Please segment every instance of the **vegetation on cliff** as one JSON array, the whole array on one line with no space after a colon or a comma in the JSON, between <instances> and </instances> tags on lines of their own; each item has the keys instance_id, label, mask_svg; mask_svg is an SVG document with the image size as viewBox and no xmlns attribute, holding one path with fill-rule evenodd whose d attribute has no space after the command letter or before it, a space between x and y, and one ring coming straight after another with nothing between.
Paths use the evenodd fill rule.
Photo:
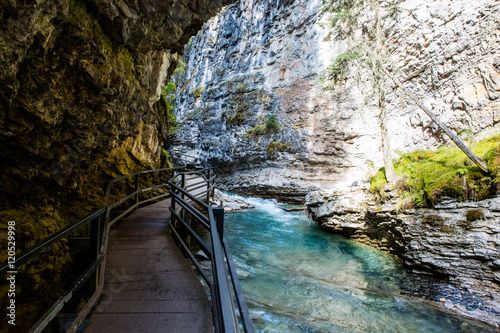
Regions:
<instances>
[{"instance_id":1,"label":"vegetation on cliff","mask_svg":"<svg viewBox=\"0 0 500 333\"><path fill-rule=\"evenodd\" d=\"M401 193L400 209L431 206L441 197L452 197L461 200L482 200L498 192L500 184L500 134L483 140L472 146L472 151L486 162L491 173L488 175L470 161L464 153L454 146L449 146L442 147L435 151L418 151L402 154L394 164L396 174L398 178L397 187ZM381 168L370 182L372 191L377 194L382 201L386 197L387 185L385 174L385 169Z\"/></svg>"},{"instance_id":2,"label":"vegetation on cliff","mask_svg":"<svg viewBox=\"0 0 500 333\"><path fill-rule=\"evenodd\" d=\"M277 132L281 129L281 127L276 116L277 115L271 114L266 117L266 118L263 123L258 124L256 125L252 128L247 130L248 135L250 136L254 136L272 133Z\"/></svg>"}]
</instances>

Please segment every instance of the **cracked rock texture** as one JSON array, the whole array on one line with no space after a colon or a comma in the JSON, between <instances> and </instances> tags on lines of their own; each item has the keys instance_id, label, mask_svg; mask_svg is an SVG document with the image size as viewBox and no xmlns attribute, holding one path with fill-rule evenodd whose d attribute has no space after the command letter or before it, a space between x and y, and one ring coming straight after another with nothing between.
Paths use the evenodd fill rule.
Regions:
<instances>
[{"instance_id":1,"label":"cracked rock texture","mask_svg":"<svg viewBox=\"0 0 500 333\"><path fill-rule=\"evenodd\" d=\"M178 53L192 36L229 1L183 0L8 0L0 2L0 147L0 246L6 248L7 221L16 221L17 250L21 251L102 206L104 189L108 180L131 172L158 167L165 130L164 110L157 105L161 90L175 67ZM46 278L58 282L60 268L69 260L64 242L46 252L51 264L33 265L26 277L20 280L18 286L27 298L28 288L40 299L57 296L42 282ZM2 250L1 260L6 260L6 252ZM29 324L28 318L22 317L25 324Z\"/></svg>"},{"instance_id":2,"label":"cracked rock texture","mask_svg":"<svg viewBox=\"0 0 500 333\"><path fill-rule=\"evenodd\" d=\"M61 0L29 1L3 1L0 8L0 140L2 148L0 155L0 178L2 182L0 194L2 216L0 227L6 228L7 219L17 219L19 229L33 229L30 242L46 227L24 223L22 211L29 215L36 211L35 206L50 215L69 203L75 206L70 216L72 222L84 212L100 207L106 180L128 173L158 166L160 162L160 147L163 142L164 124L163 110L157 105L161 90L176 64L177 54L188 40L207 20L221 9L223 1L181 1ZM64 222L54 217L51 229L58 229Z\"/></svg>"},{"instance_id":3,"label":"cracked rock texture","mask_svg":"<svg viewBox=\"0 0 500 333\"><path fill-rule=\"evenodd\" d=\"M178 82L177 96L179 129L170 147L173 157L179 159L186 153L218 166L218 181L221 189L302 202L308 192L307 201L313 216L324 228L373 245L397 255L415 270L433 272L462 288L469 290L484 300L484 307L471 310L454 303L445 305L463 314L499 325L499 244L497 199L467 206L453 202L433 210L417 210L398 215L393 205L378 206L366 191L368 178L383 165L380 112L371 77L361 70L351 67L344 82L327 93L318 79L331 61L348 50L347 42L333 31L319 25L327 18L320 12L321 0L269 1L241 0L210 20L194 39L186 58L186 74ZM444 1L407 0L396 3L398 17L386 17L382 31L387 40L384 45L390 55L383 61L386 68L410 89L453 131L463 138L481 139L499 131L500 89L500 4L496 1ZM390 80L384 80L386 124L392 158L403 152L434 148L449 140L417 106L408 100ZM360 23L354 34L362 34L372 15L368 6L360 16ZM279 130L259 131L270 115L275 115L280 125ZM471 209L478 209L485 214L479 220L467 222L466 213Z\"/></svg>"},{"instance_id":4,"label":"cracked rock texture","mask_svg":"<svg viewBox=\"0 0 500 333\"><path fill-rule=\"evenodd\" d=\"M374 84L365 72L351 68L346 81L330 92L323 91L318 79L332 60L347 50L347 42L329 29L319 26L325 19L320 10L321 0L269 1L242 0L226 9L208 22L194 39L186 60L188 64L184 78L179 81L177 94L179 130L170 147L174 157L182 153L197 156L219 167L219 184L225 189L302 201L307 192L315 188L340 188L366 180L373 171L383 166L378 100L374 95ZM499 4L495 0L477 1L439 1L407 0L397 3L398 18L385 18L383 32L388 37L384 45L391 55L383 63L455 132L463 136L484 137L498 130L500 81ZM397 89L389 79L382 84L386 94L387 129L392 157L402 152L435 147L448 140L423 112ZM281 127L279 131L249 135L248 130L263 124L269 114L275 114ZM361 34L370 14L363 11L356 33Z\"/></svg>"},{"instance_id":5,"label":"cracked rock texture","mask_svg":"<svg viewBox=\"0 0 500 333\"><path fill-rule=\"evenodd\" d=\"M450 199L445 199L431 209L412 209L405 212L396 212L397 196L384 204L377 204L373 196L362 186L356 186L347 191L313 191L306 196L306 204L312 217L322 228L371 245L391 253L402 259L405 265L417 272L427 272L440 277L464 290L468 291L480 298L485 303L480 307L471 309L457 302L447 302L444 306L465 315L500 327L500 249L500 197L478 202L460 202Z\"/></svg>"}]
</instances>

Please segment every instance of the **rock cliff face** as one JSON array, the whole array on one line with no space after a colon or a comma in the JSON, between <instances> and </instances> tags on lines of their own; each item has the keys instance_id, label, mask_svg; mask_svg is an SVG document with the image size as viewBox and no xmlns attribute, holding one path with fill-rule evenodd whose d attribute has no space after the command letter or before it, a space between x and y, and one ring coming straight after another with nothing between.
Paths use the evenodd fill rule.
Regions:
<instances>
[{"instance_id":1,"label":"rock cliff face","mask_svg":"<svg viewBox=\"0 0 500 333\"><path fill-rule=\"evenodd\" d=\"M224 189L263 196L268 195L291 200L303 200L305 194L319 187L306 198L312 215L324 228L376 246L397 255L415 270L432 272L481 297L481 303L447 299L444 306L499 326L499 258L498 199L464 205L454 202L443 203L434 210L415 210L397 214L394 204L377 205L367 190L366 180L383 165L381 102L376 91L384 90L385 127L392 158L402 152L435 148L449 139L386 77L376 83L367 66L355 58L341 80L329 91L322 91L324 85L318 80L328 66L351 47L345 35L349 27L345 22L333 29L319 25L328 18L320 10L322 0L297 0L287 2L242 0L209 21L194 39L188 52L186 74L179 80L177 95L179 129L170 147L174 157L182 160L182 153L196 156L218 166L219 185ZM479 139L499 131L500 55L499 33L500 5L495 1L442 1L408 0L388 3L380 11L384 18L380 28L386 57L382 62L390 74L397 77L423 101L447 126L464 139ZM366 5L353 29L353 36L369 35L375 8Z\"/></svg>"},{"instance_id":2,"label":"rock cliff face","mask_svg":"<svg viewBox=\"0 0 500 333\"><path fill-rule=\"evenodd\" d=\"M164 112L157 104L161 90L175 67L177 55L189 38L199 30L205 22L230 1L178 0L32 0L20 1L0 1L0 147L0 248L7 249L7 221L16 221L16 243L18 252L25 249L65 226L74 222L103 205L104 189L108 180L123 174L159 166L165 125ZM18 290L23 290L23 297L36 296L31 305L46 297L58 297L52 288L57 288L61 267L70 259L62 242L46 252L50 263L30 266L29 271L18 280ZM18 315L26 325L31 324L23 309L18 309ZM51 281L50 289L42 282L45 278ZM0 261L6 260L7 251L2 251ZM6 291L2 283L0 295Z\"/></svg>"},{"instance_id":3,"label":"rock cliff face","mask_svg":"<svg viewBox=\"0 0 500 333\"><path fill-rule=\"evenodd\" d=\"M333 91L324 92L318 79L333 59L346 52L349 46L342 33L320 25L328 17L320 11L322 1L297 0L288 2L243 0L227 9L207 23L194 40L188 55L186 74L178 86L178 117L180 128L170 151L198 156L219 166L221 186L228 189L302 199L310 188L339 188L366 180L370 173L383 165L380 110L374 82L360 62L354 62L344 82L335 85ZM498 129L500 80L498 32L497 25L499 19L498 4L494 1L438 1L409 0L393 3L397 15L385 16L382 30L385 37L384 47L389 55L383 64L410 88L453 130L463 136L481 137ZM385 92L386 124L392 157L402 152L435 147L447 140L439 129L386 78L380 86ZM364 33L370 20L370 6L361 14L353 35ZM270 115L276 115L280 128L264 126Z\"/></svg>"},{"instance_id":4,"label":"rock cliff face","mask_svg":"<svg viewBox=\"0 0 500 333\"><path fill-rule=\"evenodd\" d=\"M4 229L8 220L17 220L20 234L26 234L26 238L19 243L27 246L45 234L44 230L53 231L101 205L103 187L110 178L159 165L164 128L163 110L156 105L162 88L175 66L178 53L193 34L228 1L193 1L50 0L46 1L3 1L0 6L0 141L1 217L0 227Z\"/></svg>"},{"instance_id":5,"label":"rock cliff face","mask_svg":"<svg viewBox=\"0 0 500 333\"><path fill-rule=\"evenodd\" d=\"M377 204L374 197L369 194L367 189L357 185L348 191L313 191L306 196L306 203L312 218L318 222L322 228L374 246L396 255L402 259L405 265L417 272L427 272L440 277L464 290L474 294L477 298L473 301L458 297L445 297L444 307L500 327L500 250L500 198L491 199L478 202L458 202L447 198L432 209L412 209L405 212L397 212L396 208L397 196L384 204Z\"/></svg>"}]
</instances>

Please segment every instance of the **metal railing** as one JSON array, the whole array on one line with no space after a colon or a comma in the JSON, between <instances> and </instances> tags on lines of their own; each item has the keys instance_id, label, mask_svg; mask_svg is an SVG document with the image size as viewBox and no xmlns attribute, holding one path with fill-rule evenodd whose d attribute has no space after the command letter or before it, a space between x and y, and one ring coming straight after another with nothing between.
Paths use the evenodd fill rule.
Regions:
<instances>
[{"instance_id":1,"label":"metal railing","mask_svg":"<svg viewBox=\"0 0 500 333\"><path fill-rule=\"evenodd\" d=\"M74 333L98 302L103 290L105 266L109 232L112 225L140 206L171 197L172 222L179 221L181 225L195 240L205 254L211 258L213 278L209 279L191 252L174 227L170 224L173 235L179 240L205 281L210 287L215 332L237 332L239 327L233 295L229 286L229 276L232 283L235 297L244 332L253 332L253 327L229 248L227 242L223 237L223 209L209 206L209 200L214 188L213 182L214 178L211 168L193 171L175 172L181 168L167 168L137 172L109 181L105 194L104 207L49 237L41 242L16 256L15 266L18 268L41 254L57 242L70 236L90 224L90 241L91 255L95 258L66 291L55 302L31 328L28 332L41 332L57 315L87 281L92 283L93 292L66 332ZM186 214L190 214L211 232L211 248L195 233L185 221ZM133 179L135 191L110 203L113 186L117 183ZM160 183L141 189L141 177L148 174L157 175ZM140 200L140 195L159 189L171 190ZM12 263L6 261L0 265L0 277L8 273ZM113 211L130 201L134 202L114 217ZM186 177L202 179L201 181L186 183ZM194 206L202 207L203 213ZM176 204L183 209L176 210ZM206 203L199 199L205 197Z\"/></svg>"},{"instance_id":2,"label":"metal railing","mask_svg":"<svg viewBox=\"0 0 500 333\"><path fill-rule=\"evenodd\" d=\"M78 314L69 328L66 332L76 332L83 321L98 301L103 291L105 266L109 231L111 226L126 215L141 205L165 198L169 196L167 181L178 167L137 172L109 181L105 196L105 206L96 211L79 221L63 229L32 247L16 255L15 265L17 269L37 257L57 242L74 234L90 224L90 246L91 254L95 258L75 280L71 286L54 303L31 328L28 332L41 332L72 298L81 287L94 276L92 282L94 291L84 307ZM135 186L134 191L110 204L110 195L113 185L131 178L135 179ZM164 182L144 188L140 187L140 175L157 174L161 180L161 173L165 173ZM165 188L165 192L140 201L140 195L153 190ZM111 217L114 209L126 204L129 200L133 200L133 204L115 217ZM10 272L11 262L6 261L0 265L0 277Z\"/></svg>"},{"instance_id":3,"label":"metal railing","mask_svg":"<svg viewBox=\"0 0 500 333\"><path fill-rule=\"evenodd\" d=\"M254 332L253 326L231 254L228 243L223 236L224 214L224 208L210 206L209 199L213 190L213 179L210 168L208 172L200 171L176 173L177 182L169 182L171 198L171 226L172 233L185 251L210 289L213 320L215 332L239 332L240 322L245 332ZM190 247L176 229L176 225L185 233L191 237L205 255L211 262L211 279L206 273L190 249ZM210 232L210 238L211 246L208 246L204 240L193 230L193 221ZM198 194L190 192L200 187L195 180L201 178L205 179L207 190ZM206 202L200 200L206 195ZM237 316L236 306L238 310L240 321Z\"/></svg>"}]
</instances>

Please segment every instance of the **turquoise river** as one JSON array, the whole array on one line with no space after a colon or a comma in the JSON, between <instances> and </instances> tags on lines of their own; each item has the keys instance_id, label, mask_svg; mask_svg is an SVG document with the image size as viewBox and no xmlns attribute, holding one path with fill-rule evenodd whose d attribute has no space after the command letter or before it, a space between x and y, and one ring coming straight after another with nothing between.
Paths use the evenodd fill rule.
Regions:
<instances>
[{"instance_id":1,"label":"turquoise river","mask_svg":"<svg viewBox=\"0 0 500 333\"><path fill-rule=\"evenodd\" d=\"M469 322L442 311L419 298L409 296L402 287L415 277L406 271L397 260L375 249L323 231L314 222L310 223L303 212L286 212L271 200L251 198L244 198L256 208L225 214L225 234L234 257L256 330L260 332L409 332L485 332L485 327L477 323Z\"/></svg>"}]
</instances>

